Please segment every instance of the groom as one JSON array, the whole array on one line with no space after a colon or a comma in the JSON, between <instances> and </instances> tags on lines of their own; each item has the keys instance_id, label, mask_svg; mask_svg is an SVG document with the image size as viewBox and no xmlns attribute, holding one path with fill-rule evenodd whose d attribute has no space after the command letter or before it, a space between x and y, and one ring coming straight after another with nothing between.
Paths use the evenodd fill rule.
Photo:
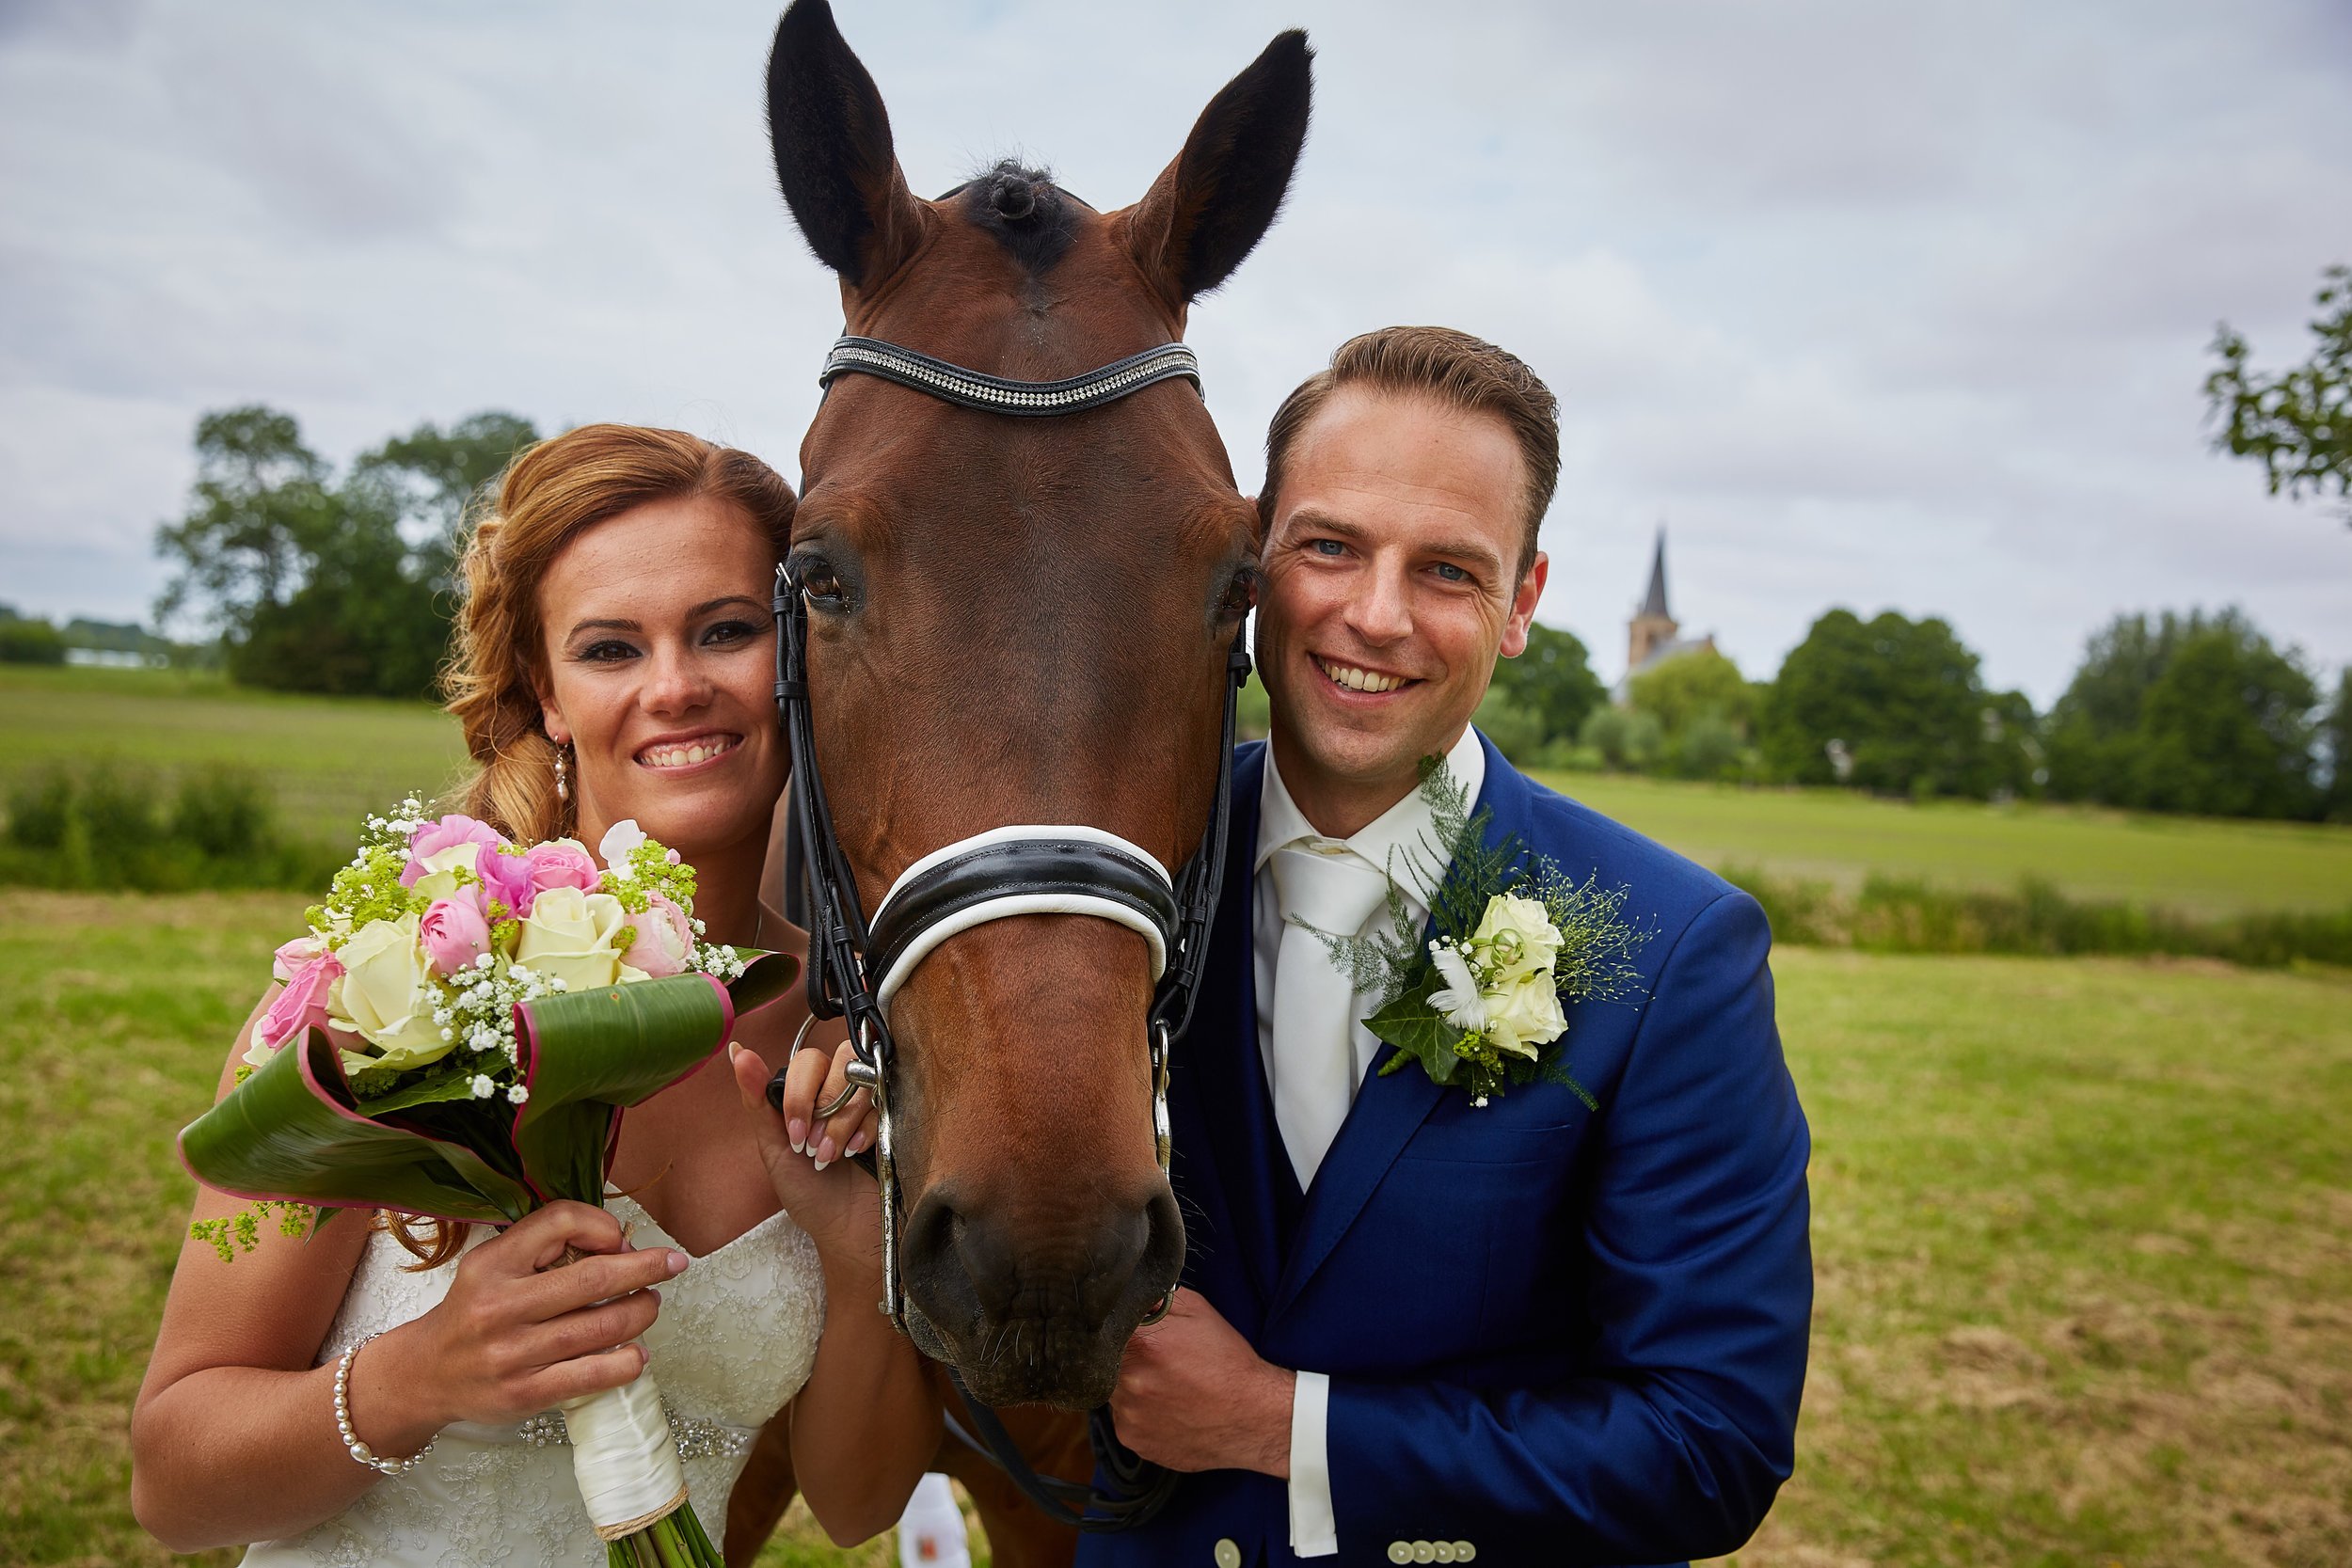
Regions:
<instances>
[{"instance_id":1,"label":"groom","mask_svg":"<svg viewBox=\"0 0 2352 1568\"><path fill-rule=\"evenodd\" d=\"M1269 433L1258 666L1273 702L1272 741L1238 754L1232 846L1206 983L1173 1069L1174 1181L1186 1221L1190 1260L1172 1314L1134 1338L1112 1405L1120 1437L1140 1454L1188 1474L1164 1513L1140 1532L1087 1539L1081 1560L1223 1568L1327 1556L1341 1563L1652 1564L1727 1552L1749 1539L1790 1470L1810 1308L1805 1128L1775 1033L1766 921L1756 903L1708 872L1524 777L1469 725L1498 657L1519 654L1549 568L1535 540L1559 471L1556 403L1524 363L1448 328L1395 327L1354 339L1281 405ZM1629 891L1623 912L1645 931L1638 991L1568 1008L1567 1064L1599 1108L1540 1078L1479 1106L1412 1064L1379 1076L1391 1052L1360 1025L1377 998L1352 991L1322 942L1289 918L1345 935L1386 929L1384 870L1395 869L1414 923L1425 920L1432 891L1402 853L1431 830L1417 765L1437 755L1490 819L1489 843L1512 834L1577 880Z\"/></svg>"}]
</instances>

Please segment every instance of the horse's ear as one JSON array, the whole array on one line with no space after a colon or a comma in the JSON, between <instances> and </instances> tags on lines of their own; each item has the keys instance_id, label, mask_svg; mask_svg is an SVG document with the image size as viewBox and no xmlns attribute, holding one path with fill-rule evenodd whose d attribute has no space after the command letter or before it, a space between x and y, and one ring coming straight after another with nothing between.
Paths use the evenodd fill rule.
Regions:
<instances>
[{"instance_id":1,"label":"horse's ear","mask_svg":"<svg viewBox=\"0 0 2352 1568\"><path fill-rule=\"evenodd\" d=\"M1278 36L1254 62L1217 93L1197 121L1183 150L1127 215L1131 252L1146 276L1161 282L1179 305L1221 285L1271 227L1287 190L1306 135L1311 107L1312 54L1304 32L1293 29Z\"/></svg>"},{"instance_id":2,"label":"horse's ear","mask_svg":"<svg viewBox=\"0 0 2352 1568\"><path fill-rule=\"evenodd\" d=\"M771 141L782 192L813 252L854 290L881 281L907 259L920 243L925 216L899 170L885 106L871 77L842 38L827 0L794 0L780 19L767 70Z\"/></svg>"}]
</instances>

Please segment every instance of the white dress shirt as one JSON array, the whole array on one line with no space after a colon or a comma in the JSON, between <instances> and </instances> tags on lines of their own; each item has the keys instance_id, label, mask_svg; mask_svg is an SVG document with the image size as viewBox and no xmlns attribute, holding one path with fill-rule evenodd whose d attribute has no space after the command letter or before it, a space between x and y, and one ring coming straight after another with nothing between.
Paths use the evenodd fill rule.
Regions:
<instances>
[{"instance_id":1,"label":"white dress shirt","mask_svg":"<svg viewBox=\"0 0 2352 1568\"><path fill-rule=\"evenodd\" d=\"M1276 960L1281 945L1283 920L1272 877L1264 874L1266 863L1279 850L1303 842L1327 850L1334 842L1315 830L1291 798L1269 747L1265 756L1253 868L1253 955L1258 1033L1262 1065L1272 1080L1274 998L1280 980ZM1333 1556L1339 1551L1327 1462L1328 1374L1298 1369L1295 1374L1288 1488L1290 1549L1299 1557ZM1391 876L1405 898L1414 932L1426 921L1435 879L1445 870L1428 806L1416 788L1373 822L1338 843L1373 869ZM1445 758L1445 766L1473 802L1483 785L1486 758L1476 731L1467 726ZM1349 1038L1355 1060L1350 1083L1359 1089L1381 1043L1360 1025L1379 1001L1375 994L1359 991L1355 997ZM1388 912L1383 907L1354 936L1387 929Z\"/></svg>"}]
</instances>

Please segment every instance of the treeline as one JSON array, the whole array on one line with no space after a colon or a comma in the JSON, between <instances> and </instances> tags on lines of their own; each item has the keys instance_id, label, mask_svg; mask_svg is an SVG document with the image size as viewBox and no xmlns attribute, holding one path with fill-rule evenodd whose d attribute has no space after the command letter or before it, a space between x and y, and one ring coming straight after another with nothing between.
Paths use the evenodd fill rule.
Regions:
<instances>
[{"instance_id":1,"label":"treeline","mask_svg":"<svg viewBox=\"0 0 2352 1568\"><path fill-rule=\"evenodd\" d=\"M467 509L515 452L539 439L530 421L496 410L479 413L444 429L426 422L361 454L342 476L306 444L294 416L256 404L206 415L197 428L198 478L183 516L158 529L157 549L176 569L157 610L162 618L189 614L217 636L231 678L249 685L327 693L402 697L431 696L446 647Z\"/></svg>"},{"instance_id":2,"label":"treeline","mask_svg":"<svg viewBox=\"0 0 2352 1568\"><path fill-rule=\"evenodd\" d=\"M1502 665L1478 721L1522 766L1618 770L1724 782L1844 786L1889 796L1993 800L2036 797L2152 811L2249 817L2352 820L2352 670L2342 673L2329 698L2295 651L2279 649L2239 611L2122 615L2092 636L2066 693L2043 715L2021 692L1988 689L1977 657L1944 621L1884 612L1867 622L1842 608L1820 617L1771 682L1751 682L1720 652L1684 652L1635 676L1614 703L1591 673L1583 645L1569 633L1542 628L1527 657Z\"/></svg>"},{"instance_id":3,"label":"treeline","mask_svg":"<svg viewBox=\"0 0 2352 1568\"><path fill-rule=\"evenodd\" d=\"M2238 611L2122 615L2092 637L2067 693L2044 715L2021 692L1988 689L1977 656L1944 620L1833 610L1818 619L1772 680L1755 683L1718 652L1685 652L1636 675L1613 701L1574 633L1536 625L1522 657L1502 663L1477 721L1522 766L1631 771L1739 783L1832 785L1915 798L2049 798L2153 811L2240 816L2352 819L2352 671L2328 698L2296 652L2280 649ZM445 652L467 511L514 453L539 438L529 420L489 410L443 428L426 422L363 453L341 476L305 443L294 416L259 405L207 414L197 426L199 476L183 516L158 529L157 547L177 568L158 610L196 615L215 632L231 677L245 684L337 694L429 696Z\"/></svg>"}]
</instances>

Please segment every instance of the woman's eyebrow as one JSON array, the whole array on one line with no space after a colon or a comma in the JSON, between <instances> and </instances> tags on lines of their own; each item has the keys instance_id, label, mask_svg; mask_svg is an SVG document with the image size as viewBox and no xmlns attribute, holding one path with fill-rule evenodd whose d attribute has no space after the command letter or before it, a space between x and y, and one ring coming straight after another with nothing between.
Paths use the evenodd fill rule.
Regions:
<instances>
[{"instance_id":1,"label":"woman's eyebrow","mask_svg":"<svg viewBox=\"0 0 2352 1568\"><path fill-rule=\"evenodd\" d=\"M696 606L690 613L690 619L696 619L723 608L731 606L743 606L765 614L769 609L765 602L743 595L728 595Z\"/></svg>"},{"instance_id":2,"label":"woman's eyebrow","mask_svg":"<svg viewBox=\"0 0 2352 1568\"><path fill-rule=\"evenodd\" d=\"M621 619L588 619L578 622L567 636L576 637L581 632L594 629L613 630L634 633L642 630L640 624L632 620Z\"/></svg>"}]
</instances>

